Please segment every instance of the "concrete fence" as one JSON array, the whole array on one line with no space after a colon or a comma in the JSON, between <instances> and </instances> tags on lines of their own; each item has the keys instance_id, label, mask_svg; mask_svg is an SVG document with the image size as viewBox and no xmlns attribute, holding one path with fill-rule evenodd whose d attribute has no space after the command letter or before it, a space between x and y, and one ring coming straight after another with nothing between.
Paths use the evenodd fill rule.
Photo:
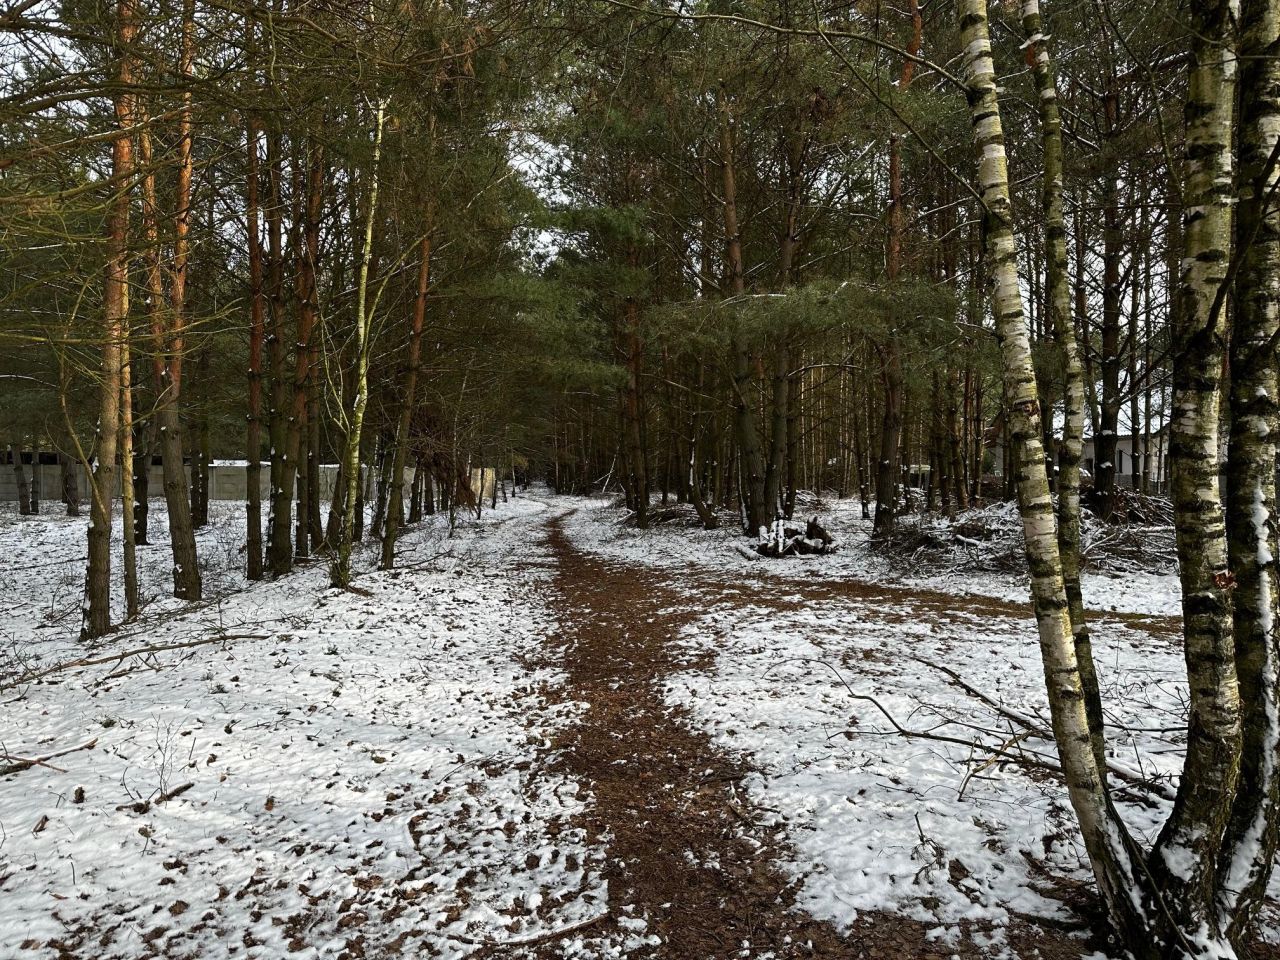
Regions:
<instances>
[{"instance_id":1,"label":"concrete fence","mask_svg":"<svg viewBox=\"0 0 1280 960\"><path fill-rule=\"evenodd\" d=\"M209 467L209 496L212 501L242 501L247 499L248 486L247 467L242 463L216 462ZM61 465L44 463L34 466L28 462L23 467L28 483L42 502L61 502L62 494ZM0 502L18 502L17 476L11 463L0 463ZM337 479L338 465L326 464L319 467L321 501L330 500ZM163 470L157 463L149 468L149 497L163 497ZM87 504L89 494L88 478L84 467L77 463L70 467L75 472L80 501ZM270 493L270 469L264 462L260 480L261 493L265 503ZM405 470L404 492L407 497L415 472L411 466ZM191 468L187 466L184 470L190 485ZM361 471L368 482L370 470L366 467ZM121 491L119 478L116 485L116 496Z\"/></svg>"}]
</instances>

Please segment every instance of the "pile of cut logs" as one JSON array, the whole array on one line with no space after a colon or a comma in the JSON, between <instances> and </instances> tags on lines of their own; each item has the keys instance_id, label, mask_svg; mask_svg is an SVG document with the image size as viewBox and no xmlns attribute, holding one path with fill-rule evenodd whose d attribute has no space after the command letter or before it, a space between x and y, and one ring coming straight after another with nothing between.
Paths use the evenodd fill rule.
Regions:
<instances>
[{"instance_id":1,"label":"pile of cut logs","mask_svg":"<svg viewBox=\"0 0 1280 960\"><path fill-rule=\"evenodd\" d=\"M775 521L771 529L763 530L753 550L760 556L776 558L804 555L820 555L833 552L838 544L814 516L807 523L804 529L792 526L782 518Z\"/></svg>"}]
</instances>

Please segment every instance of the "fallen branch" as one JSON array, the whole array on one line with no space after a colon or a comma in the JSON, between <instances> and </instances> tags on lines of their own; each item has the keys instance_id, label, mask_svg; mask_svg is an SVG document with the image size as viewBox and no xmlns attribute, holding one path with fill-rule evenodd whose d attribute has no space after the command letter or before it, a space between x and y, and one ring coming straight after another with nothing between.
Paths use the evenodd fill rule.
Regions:
<instances>
[{"instance_id":1,"label":"fallen branch","mask_svg":"<svg viewBox=\"0 0 1280 960\"><path fill-rule=\"evenodd\" d=\"M3 752L3 759L16 762L4 767L0 767L0 776L16 773L37 765L46 766L61 772L65 771L46 762L72 753L95 748L97 741L97 737L84 744L51 753L38 757L26 758L13 755Z\"/></svg>"},{"instance_id":2,"label":"fallen branch","mask_svg":"<svg viewBox=\"0 0 1280 960\"><path fill-rule=\"evenodd\" d=\"M171 790L163 792L154 800L142 801L130 804L123 804L116 807L118 811L130 810L136 813L147 813L153 805L177 798L194 787L194 782L187 782Z\"/></svg>"},{"instance_id":3,"label":"fallen branch","mask_svg":"<svg viewBox=\"0 0 1280 960\"><path fill-rule=\"evenodd\" d=\"M439 560L453 558L456 556L453 550L446 550L414 563L402 565L398 564L391 569L396 572L405 572L419 570L427 568L433 565Z\"/></svg>"},{"instance_id":4,"label":"fallen branch","mask_svg":"<svg viewBox=\"0 0 1280 960\"><path fill-rule=\"evenodd\" d=\"M1002 716L1022 726L1042 739L1053 740L1052 734L1041 724L1020 712L1009 709L970 685L954 670L919 656L911 656L913 660L945 674L954 683L970 695L986 704Z\"/></svg>"},{"instance_id":5,"label":"fallen branch","mask_svg":"<svg viewBox=\"0 0 1280 960\"><path fill-rule=\"evenodd\" d=\"M172 650L185 649L208 644L233 640L252 639L268 640L268 635L256 634L220 634L213 637L175 643L155 645L132 649L101 657L70 660L36 672L30 673L0 686L0 690L6 690L31 683L58 672L67 670L113 663L119 664L131 656L145 656Z\"/></svg>"},{"instance_id":6,"label":"fallen branch","mask_svg":"<svg viewBox=\"0 0 1280 960\"><path fill-rule=\"evenodd\" d=\"M467 943L501 948L524 947L555 939L591 926L606 918L609 914L607 910L594 916L553 930L509 939L499 940L472 937L465 934L451 934L451 938Z\"/></svg>"},{"instance_id":7,"label":"fallen branch","mask_svg":"<svg viewBox=\"0 0 1280 960\"><path fill-rule=\"evenodd\" d=\"M1015 737L1002 747L978 740L972 740L936 733L931 730L915 730L902 726L887 708L874 697L856 692L836 667L828 661L818 658L797 657L782 661L777 666L790 662L816 663L830 670L844 687L852 699L872 704L893 728L893 732L908 739L920 739L952 744L986 752L990 758L984 767L991 766L993 761L1000 760L1023 766L1043 769L1061 776L1063 771L1059 763L1049 754L1021 748L1021 738ZM1171 800L1176 794L1170 785L1144 777L1124 765L1109 761L1107 768L1129 787L1153 793ZM1052 737L1035 733L1036 737L1056 745ZM946 726L959 722L946 718L939 726ZM1008 745L1019 746L1018 753L1008 753ZM829 739L848 733L843 731L832 735ZM1017 721L1026 726L1030 721L1024 719Z\"/></svg>"},{"instance_id":8,"label":"fallen branch","mask_svg":"<svg viewBox=\"0 0 1280 960\"><path fill-rule=\"evenodd\" d=\"M965 681L957 672L945 666L914 655L913 660L945 674L952 682L974 698L979 700L1007 719L1021 726L1029 733L1040 739L1056 744L1056 740L1051 731L1035 720L1022 713L1003 706ZM1170 785L1150 778L1126 765L1114 760L1107 760L1108 771L1129 785L1148 789L1167 800L1176 799L1176 790Z\"/></svg>"}]
</instances>

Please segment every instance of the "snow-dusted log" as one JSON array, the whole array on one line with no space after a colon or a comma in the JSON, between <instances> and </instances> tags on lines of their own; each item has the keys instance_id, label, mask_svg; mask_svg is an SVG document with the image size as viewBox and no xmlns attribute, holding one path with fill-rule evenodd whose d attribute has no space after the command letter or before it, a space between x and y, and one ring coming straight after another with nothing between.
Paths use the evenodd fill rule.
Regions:
<instances>
[{"instance_id":1,"label":"snow-dusted log","mask_svg":"<svg viewBox=\"0 0 1280 960\"><path fill-rule=\"evenodd\" d=\"M761 536L755 546L755 552L761 556L776 558L804 555L822 555L833 552L837 547L836 539L819 523L817 517L813 517L807 523L804 530L791 526L782 518L777 519L767 534Z\"/></svg>"}]
</instances>

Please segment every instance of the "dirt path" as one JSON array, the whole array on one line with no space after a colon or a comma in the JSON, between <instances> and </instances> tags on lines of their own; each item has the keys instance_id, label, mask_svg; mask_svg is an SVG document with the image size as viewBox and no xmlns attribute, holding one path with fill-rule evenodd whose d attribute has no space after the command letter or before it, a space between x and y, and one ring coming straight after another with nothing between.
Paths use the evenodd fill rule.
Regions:
<instances>
[{"instance_id":1,"label":"dirt path","mask_svg":"<svg viewBox=\"0 0 1280 960\"><path fill-rule=\"evenodd\" d=\"M843 937L831 927L790 909L794 897L773 864L786 841L763 826L761 814L736 786L749 771L739 758L726 754L690 724L682 711L664 702L663 683L670 673L702 665L682 654L675 640L681 627L699 614L688 594L666 588L663 574L616 565L576 550L557 519L548 524L548 541L556 561L555 588L562 597L564 631L558 642L568 680L563 697L587 704L581 719L553 746L557 769L592 787L593 803L585 825L592 840L607 845L611 907L633 903L662 942L649 955L684 960L755 956L849 958L864 956L940 958L957 954L925 941L923 927L901 918L862 917L853 932ZM547 944L542 955L555 956L555 945ZM616 908L607 922L618 922Z\"/></svg>"},{"instance_id":2,"label":"dirt path","mask_svg":"<svg viewBox=\"0 0 1280 960\"><path fill-rule=\"evenodd\" d=\"M764 561L755 569L742 571L734 581L728 583L722 574L705 566L690 566L680 571L681 583L698 588L719 599L741 598L744 602L765 603L778 609L794 609L804 604L831 601L850 602L875 610L886 621L918 619L923 615L947 623L981 623L996 619L1025 621L1034 632L1034 620L1029 601L1015 601L973 593L959 593L920 586L852 579L800 579L786 569ZM1114 624L1168 640L1179 640L1182 635L1180 618L1140 613L1088 610L1088 620L1095 625Z\"/></svg>"}]
</instances>

